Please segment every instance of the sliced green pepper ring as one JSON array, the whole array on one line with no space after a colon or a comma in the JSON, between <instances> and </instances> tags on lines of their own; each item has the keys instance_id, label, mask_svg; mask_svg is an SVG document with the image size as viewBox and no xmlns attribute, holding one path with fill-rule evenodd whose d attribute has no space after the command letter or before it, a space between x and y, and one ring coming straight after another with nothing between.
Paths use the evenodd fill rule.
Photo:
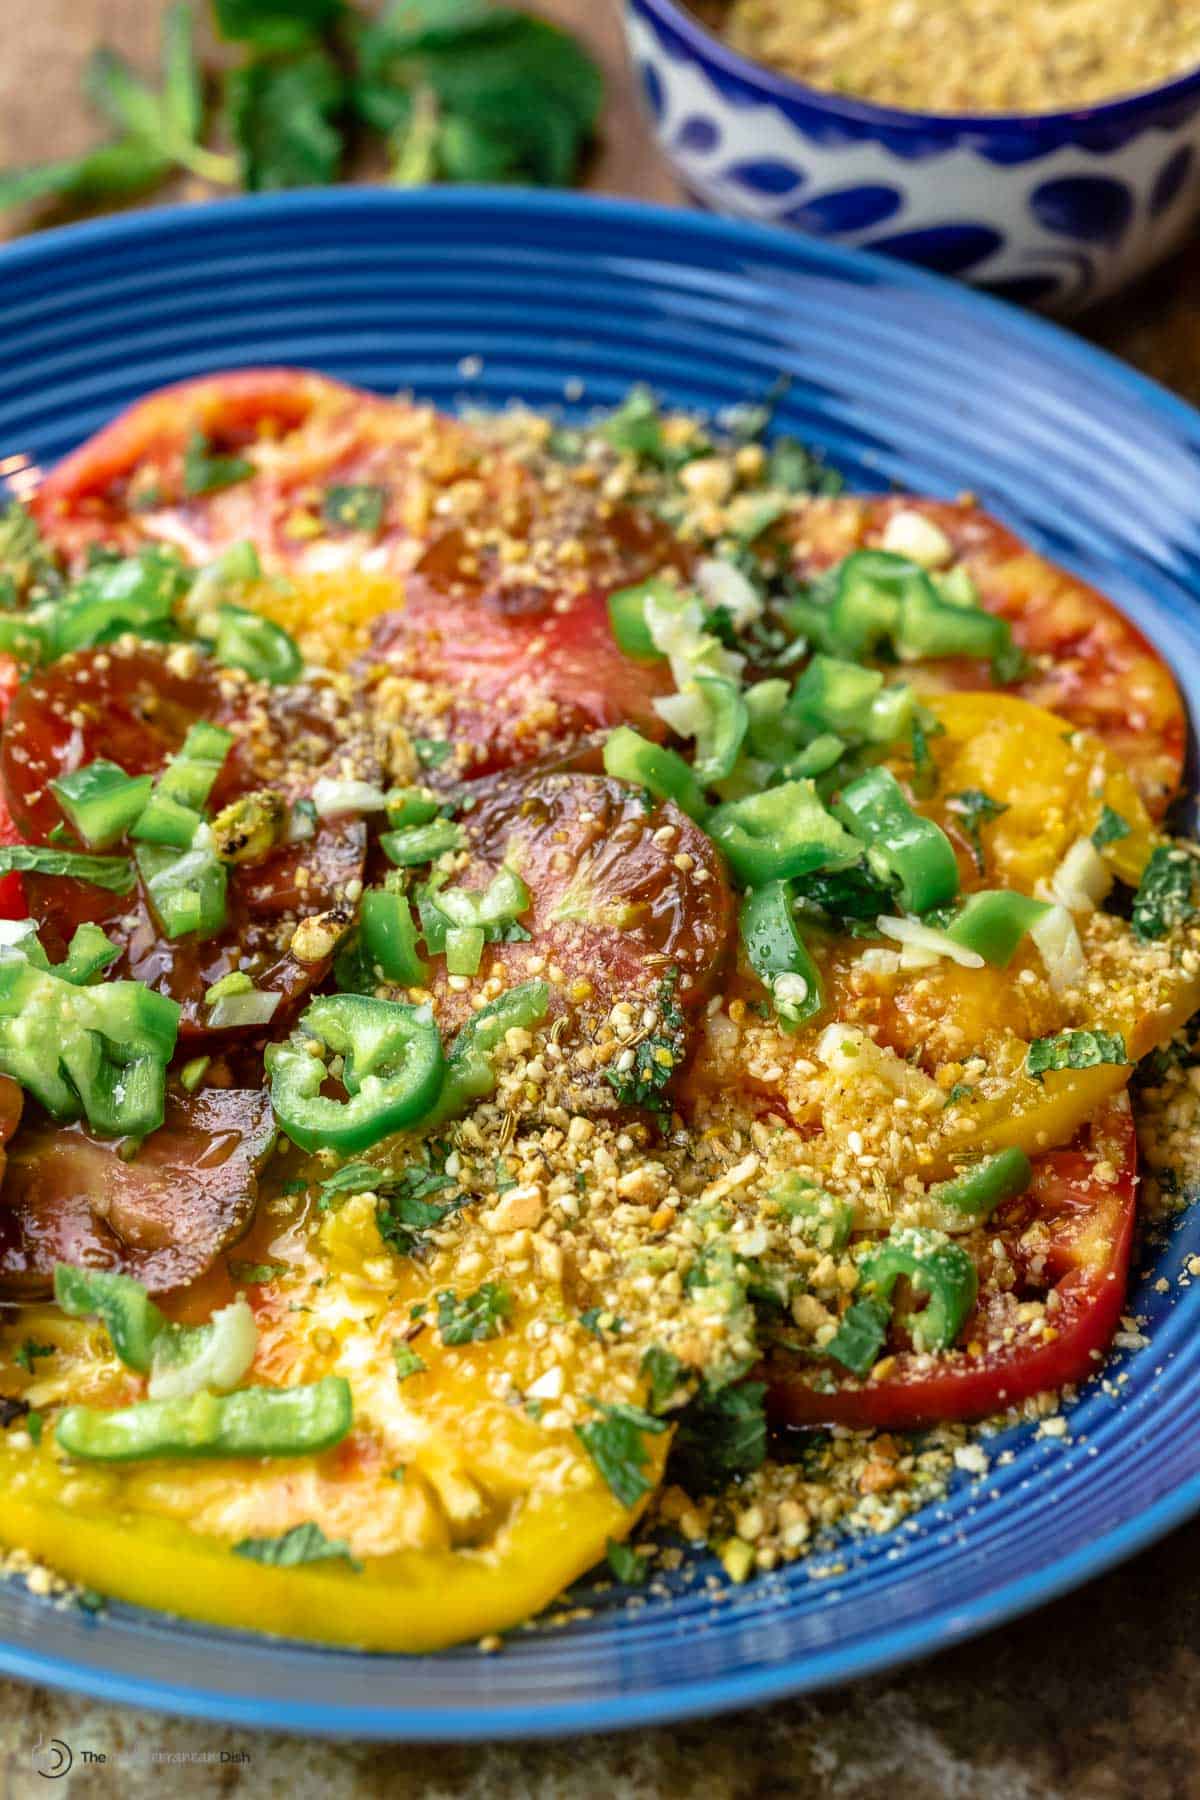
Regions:
<instances>
[{"instance_id":1,"label":"sliced green pepper ring","mask_svg":"<svg viewBox=\"0 0 1200 1800\"><path fill-rule=\"evenodd\" d=\"M321 997L312 1003L300 1020L300 1032L283 1044L269 1047L266 1060L271 1078L271 1102L281 1128L292 1141L309 1152L325 1147L349 1153L364 1150L391 1133L418 1123L431 1111L441 1091L446 1065L440 1037L430 1009L353 994ZM342 1057L342 1082L349 1097L343 1102L320 1092L329 1075L326 1060L314 1046Z\"/></svg>"},{"instance_id":2,"label":"sliced green pepper ring","mask_svg":"<svg viewBox=\"0 0 1200 1800\"><path fill-rule=\"evenodd\" d=\"M946 935L958 944L983 956L986 962L1000 968L1007 967L1025 936L1039 919L1052 909L1048 903L1032 899L1019 893L1002 890L982 890L969 896L958 914L946 928Z\"/></svg>"},{"instance_id":3,"label":"sliced green pepper ring","mask_svg":"<svg viewBox=\"0 0 1200 1800\"><path fill-rule=\"evenodd\" d=\"M860 1263L859 1294L889 1305L897 1280L907 1278L916 1292L927 1295L927 1303L922 1311L909 1311L901 1321L919 1351L944 1350L952 1346L976 1299L979 1280L971 1257L942 1233L917 1227L896 1230Z\"/></svg>"},{"instance_id":4,"label":"sliced green pepper ring","mask_svg":"<svg viewBox=\"0 0 1200 1800\"><path fill-rule=\"evenodd\" d=\"M645 789L657 800L673 800L693 821L701 822L708 810L701 787L691 766L673 750L651 743L630 726L619 726L611 732L605 744L603 755L605 772L611 777Z\"/></svg>"},{"instance_id":5,"label":"sliced green pepper ring","mask_svg":"<svg viewBox=\"0 0 1200 1800\"><path fill-rule=\"evenodd\" d=\"M700 783L708 785L726 778L734 768L748 729L749 713L739 685L724 676L697 676L694 683L704 707L704 721L696 740L695 773Z\"/></svg>"}]
</instances>

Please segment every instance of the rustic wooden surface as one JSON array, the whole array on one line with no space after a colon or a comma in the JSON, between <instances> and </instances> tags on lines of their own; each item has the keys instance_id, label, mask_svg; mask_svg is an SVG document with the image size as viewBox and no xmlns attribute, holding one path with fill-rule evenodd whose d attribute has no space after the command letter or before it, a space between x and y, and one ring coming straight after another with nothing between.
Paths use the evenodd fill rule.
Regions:
<instances>
[{"instance_id":1,"label":"rustic wooden surface","mask_svg":"<svg viewBox=\"0 0 1200 1800\"><path fill-rule=\"evenodd\" d=\"M909 1671L763 1712L657 1731L547 1745L444 1749L331 1746L168 1720L0 1681L0 1800L48 1792L34 1753L38 1744L57 1737L72 1747L76 1767L59 1788L133 1800L161 1792L358 1800L379 1795L486 1800L601 1800L747 1800L816 1795L838 1800L1106 1800L1182 1800L1200 1794L1196 1720L1200 1717L1200 1529L1185 1528L1129 1565L1031 1617ZM0 167L81 149L96 133L79 96L79 72L91 46L102 40L150 62L165 0L5 0L0 41ZM1200 247L1200 242L1084 326L1090 336L1194 400L1200 401ZM593 188L670 201L678 196L653 151L624 65L616 0L544 0L544 11L573 25L588 39L608 70L611 97L601 149L590 172ZM169 1771L151 1758L171 1755Z\"/></svg>"}]
</instances>

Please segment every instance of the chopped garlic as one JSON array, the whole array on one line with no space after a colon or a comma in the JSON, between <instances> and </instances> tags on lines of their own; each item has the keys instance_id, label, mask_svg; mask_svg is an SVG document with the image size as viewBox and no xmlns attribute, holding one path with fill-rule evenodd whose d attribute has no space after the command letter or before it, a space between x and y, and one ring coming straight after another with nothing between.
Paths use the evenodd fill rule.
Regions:
<instances>
[{"instance_id":1,"label":"chopped garlic","mask_svg":"<svg viewBox=\"0 0 1200 1800\"><path fill-rule=\"evenodd\" d=\"M948 537L937 525L917 511L905 509L896 512L889 518L881 540L881 547L887 552L905 557L927 570L939 569L949 563L953 555L953 547Z\"/></svg>"},{"instance_id":2,"label":"chopped garlic","mask_svg":"<svg viewBox=\"0 0 1200 1800\"><path fill-rule=\"evenodd\" d=\"M927 952L934 956L947 958L966 968L982 968L985 961L984 956L957 943L945 933L923 925L915 920L898 917L881 916L875 921L881 933L915 950Z\"/></svg>"}]
</instances>

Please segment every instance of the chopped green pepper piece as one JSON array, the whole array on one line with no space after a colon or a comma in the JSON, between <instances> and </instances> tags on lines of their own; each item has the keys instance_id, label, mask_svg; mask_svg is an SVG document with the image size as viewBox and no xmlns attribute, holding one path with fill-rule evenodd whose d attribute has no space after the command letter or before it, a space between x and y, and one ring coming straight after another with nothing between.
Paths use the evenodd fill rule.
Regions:
<instances>
[{"instance_id":1,"label":"chopped green pepper piece","mask_svg":"<svg viewBox=\"0 0 1200 1800\"><path fill-rule=\"evenodd\" d=\"M937 1184L930 1189L929 1198L940 1205L976 1219L987 1217L1000 1204L1025 1192L1031 1183L1033 1171L1029 1158L1021 1148L1012 1146L962 1172L953 1179Z\"/></svg>"},{"instance_id":2,"label":"chopped green pepper piece","mask_svg":"<svg viewBox=\"0 0 1200 1800\"><path fill-rule=\"evenodd\" d=\"M461 848L464 842L464 834L461 826L453 819L435 819L426 824L409 826L402 829L382 834L379 841L384 853L394 865L405 867L419 866L433 861L444 853Z\"/></svg>"},{"instance_id":3,"label":"chopped green pepper piece","mask_svg":"<svg viewBox=\"0 0 1200 1800\"><path fill-rule=\"evenodd\" d=\"M406 987L424 985L429 975L428 966L418 952L416 927L407 895L384 888L371 888L362 897L360 925L362 948L370 964L378 968L385 981Z\"/></svg>"},{"instance_id":4,"label":"chopped green pepper piece","mask_svg":"<svg viewBox=\"0 0 1200 1800\"><path fill-rule=\"evenodd\" d=\"M245 608L223 605L216 612L216 634L213 653L218 661L227 666L241 669L253 678L275 685L287 685L296 681L303 672L303 657L297 644L290 634L272 620Z\"/></svg>"},{"instance_id":5,"label":"chopped green pepper piece","mask_svg":"<svg viewBox=\"0 0 1200 1800\"><path fill-rule=\"evenodd\" d=\"M793 780L739 801L729 802L717 808L707 819L707 830L724 851L735 876L745 886L757 886L778 879L809 874L821 869L841 869L859 860L859 843L823 807L811 780Z\"/></svg>"},{"instance_id":6,"label":"chopped green pepper piece","mask_svg":"<svg viewBox=\"0 0 1200 1800\"><path fill-rule=\"evenodd\" d=\"M424 825L437 818L446 800L429 789L413 787L393 790L386 796L388 825L394 829L404 827Z\"/></svg>"},{"instance_id":7,"label":"chopped green pepper piece","mask_svg":"<svg viewBox=\"0 0 1200 1800\"><path fill-rule=\"evenodd\" d=\"M983 890L969 896L960 911L946 928L946 935L964 948L975 952L995 967L1007 968L1023 939L1040 917L1050 910L1050 904L1031 899L1018 893L1001 890Z\"/></svg>"},{"instance_id":8,"label":"chopped green pepper piece","mask_svg":"<svg viewBox=\"0 0 1200 1800\"><path fill-rule=\"evenodd\" d=\"M771 993L777 1018L784 1031L793 1032L820 1012L824 999L820 973L797 929L792 890L787 882L776 881L748 892L741 905L739 921L741 937L750 964Z\"/></svg>"},{"instance_id":9,"label":"chopped green pepper piece","mask_svg":"<svg viewBox=\"0 0 1200 1800\"><path fill-rule=\"evenodd\" d=\"M52 971L55 975L77 986L88 985L121 955L119 947L108 939L97 925L85 921L74 932L65 957Z\"/></svg>"},{"instance_id":10,"label":"chopped green pepper piece","mask_svg":"<svg viewBox=\"0 0 1200 1800\"><path fill-rule=\"evenodd\" d=\"M680 590L661 578L651 579L609 594L608 607L611 629L619 647L627 656L646 661L662 661L664 655L655 644L645 617L645 602L651 598L675 603L681 599Z\"/></svg>"},{"instance_id":11,"label":"chopped green pepper piece","mask_svg":"<svg viewBox=\"0 0 1200 1800\"><path fill-rule=\"evenodd\" d=\"M954 899L959 889L958 868L952 845L940 826L913 811L895 777L884 767L876 767L849 783L834 806L835 815L868 846L869 860L878 861L889 875L899 882L902 902L907 912L920 914Z\"/></svg>"},{"instance_id":12,"label":"chopped green pepper piece","mask_svg":"<svg viewBox=\"0 0 1200 1800\"><path fill-rule=\"evenodd\" d=\"M643 788L657 800L672 800L693 820L702 821L708 809L699 783L691 766L673 750L651 743L630 726L620 726L610 733L604 748L604 768L609 777Z\"/></svg>"},{"instance_id":13,"label":"chopped green pepper piece","mask_svg":"<svg viewBox=\"0 0 1200 1800\"><path fill-rule=\"evenodd\" d=\"M925 1309L909 1311L901 1321L918 1350L948 1349L954 1342L976 1298L978 1280L974 1264L966 1252L940 1232L910 1226L895 1231L860 1263L860 1289L866 1298L889 1304L897 1281L905 1276L915 1295L928 1295Z\"/></svg>"},{"instance_id":14,"label":"chopped green pepper piece","mask_svg":"<svg viewBox=\"0 0 1200 1800\"><path fill-rule=\"evenodd\" d=\"M796 1173L789 1173L771 1190L770 1197L793 1222L793 1230L798 1222L800 1235L823 1250L837 1254L850 1242L856 1214L853 1204L828 1193Z\"/></svg>"},{"instance_id":15,"label":"chopped green pepper piece","mask_svg":"<svg viewBox=\"0 0 1200 1800\"><path fill-rule=\"evenodd\" d=\"M748 729L749 715L739 684L729 678L720 676L696 676L694 685L704 708L704 718L696 736L695 775L702 785L709 785L727 777L734 768Z\"/></svg>"},{"instance_id":16,"label":"chopped green pepper piece","mask_svg":"<svg viewBox=\"0 0 1200 1800\"><path fill-rule=\"evenodd\" d=\"M855 743L887 743L905 734L912 721L915 703L911 688L901 686L885 688L883 674L854 663L820 654L814 656L792 690L782 721L802 742L827 733Z\"/></svg>"},{"instance_id":17,"label":"chopped green pepper piece","mask_svg":"<svg viewBox=\"0 0 1200 1800\"><path fill-rule=\"evenodd\" d=\"M353 1422L351 1390L345 1378L331 1374L315 1384L276 1388L250 1387L220 1397L204 1390L184 1399L150 1400L108 1411L82 1406L70 1406L59 1416L54 1440L65 1453L85 1461L126 1462L162 1457L242 1456L298 1456L325 1450L345 1438Z\"/></svg>"},{"instance_id":18,"label":"chopped green pepper piece","mask_svg":"<svg viewBox=\"0 0 1200 1800\"><path fill-rule=\"evenodd\" d=\"M442 1091L426 1123L432 1125L461 1113L471 1102L485 1097L495 1089L495 1074L490 1057L511 1028L529 1029L543 1019L549 1007L550 989L545 982L535 980L519 984L472 1016L457 1034L448 1057Z\"/></svg>"},{"instance_id":19,"label":"chopped green pepper piece","mask_svg":"<svg viewBox=\"0 0 1200 1800\"><path fill-rule=\"evenodd\" d=\"M136 852L137 864L150 905L164 934L171 939L193 934L207 938L221 929L226 920L227 867L207 848L180 851L145 843Z\"/></svg>"},{"instance_id":20,"label":"chopped green pepper piece","mask_svg":"<svg viewBox=\"0 0 1200 1800\"><path fill-rule=\"evenodd\" d=\"M149 1298L143 1285L131 1278L104 1270L81 1268L59 1262L54 1269L54 1295L58 1306L71 1317L98 1316L107 1331L114 1351L124 1366L144 1374L150 1371L155 1343L169 1324L163 1314Z\"/></svg>"},{"instance_id":21,"label":"chopped green pepper piece","mask_svg":"<svg viewBox=\"0 0 1200 1800\"><path fill-rule=\"evenodd\" d=\"M50 786L64 813L80 837L93 849L106 850L122 837L142 812L151 794L154 779L149 775L131 777L115 763L99 759L50 782Z\"/></svg>"}]
</instances>

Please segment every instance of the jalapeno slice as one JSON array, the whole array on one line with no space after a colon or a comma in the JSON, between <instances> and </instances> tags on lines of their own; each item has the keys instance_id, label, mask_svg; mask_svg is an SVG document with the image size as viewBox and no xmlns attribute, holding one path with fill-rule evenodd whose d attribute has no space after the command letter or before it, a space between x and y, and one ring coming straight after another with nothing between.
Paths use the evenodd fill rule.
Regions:
<instances>
[{"instance_id":1,"label":"jalapeno slice","mask_svg":"<svg viewBox=\"0 0 1200 1800\"><path fill-rule=\"evenodd\" d=\"M391 1133L419 1123L433 1108L443 1084L446 1060L431 1009L351 994L317 998L302 1015L299 1031L285 1043L268 1049L266 1061L271 1078L271 1102L281 1128L293 1142L309 1152L328 1147L344 1153L365 1150ZM348 1097L342 1101L320 1092L329 1077L328 1052L342 1058L341 1080Z\"/></svg>"}]
</instances>

